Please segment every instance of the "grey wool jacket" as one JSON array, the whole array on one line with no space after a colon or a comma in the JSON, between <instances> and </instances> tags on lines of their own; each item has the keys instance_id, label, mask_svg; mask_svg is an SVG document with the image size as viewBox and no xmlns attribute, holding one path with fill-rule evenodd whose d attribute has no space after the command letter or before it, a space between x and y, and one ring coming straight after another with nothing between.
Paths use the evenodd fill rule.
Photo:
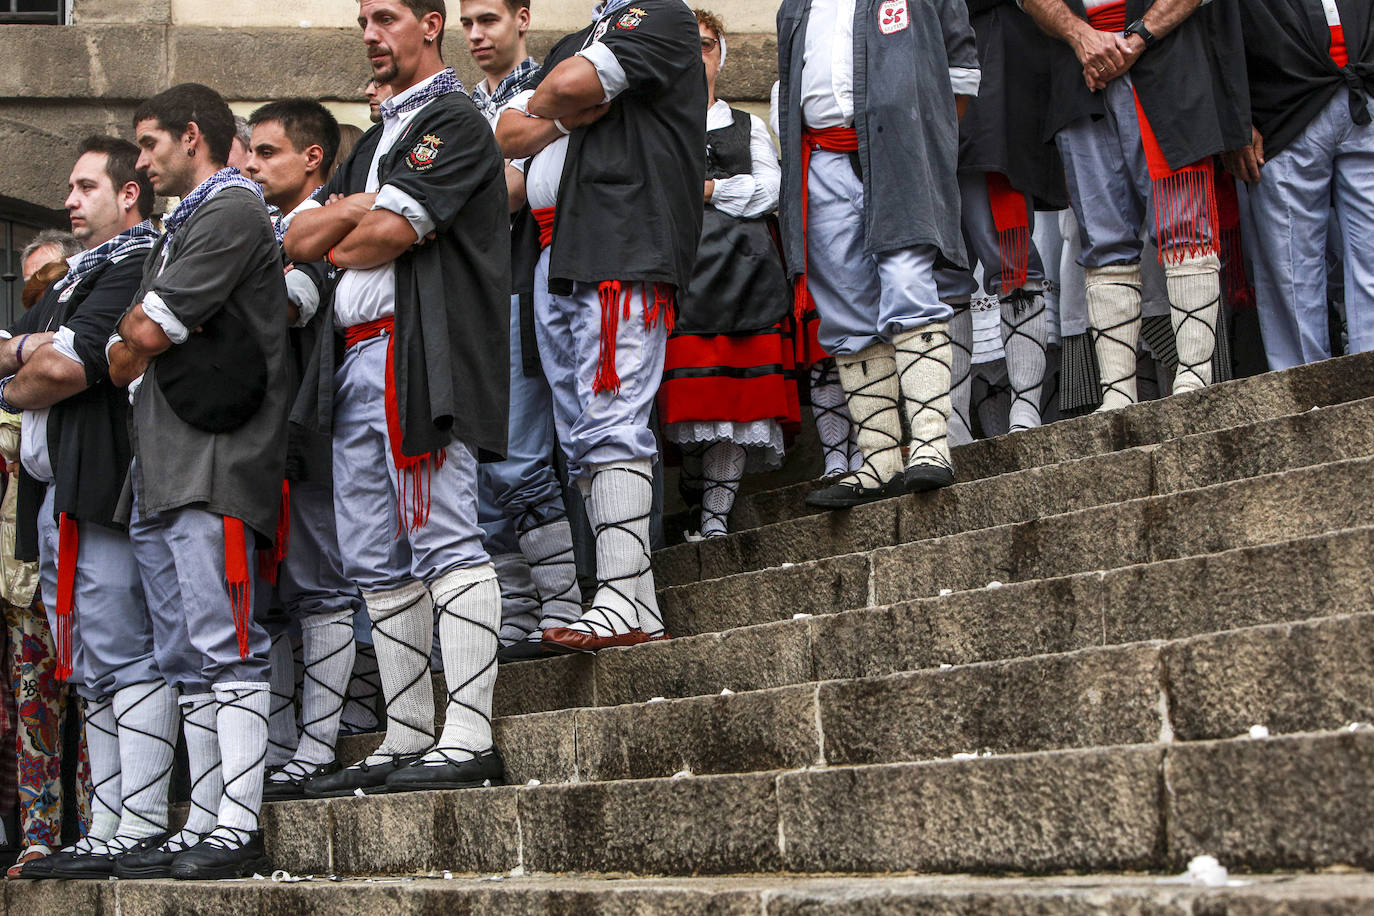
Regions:
<instances>
[{"instance_id":1,"label":"grey wool jacket","mask_svg":"<svg viewBox=\"0 0 1374 916\"><path fill-rule=\"evenodd\" d=\"M864 252L871 255L919 245L934 245L948 263L966 268L967 258L960 228L960 203L957 181L959 129L949 71L956 67L977 72L979 65L975 39L964 0L906 0L910 25L885 35L879 24L886 0L856 0L853 34L853 67L854 119L865 194ZM783 166L780 213L784 250L790 276L803 272L801 147L801 78L807 28L830 25L810 22L810 0L783 0L777 16L780 85L779 124Z\"/></svg>"}]
</instances>

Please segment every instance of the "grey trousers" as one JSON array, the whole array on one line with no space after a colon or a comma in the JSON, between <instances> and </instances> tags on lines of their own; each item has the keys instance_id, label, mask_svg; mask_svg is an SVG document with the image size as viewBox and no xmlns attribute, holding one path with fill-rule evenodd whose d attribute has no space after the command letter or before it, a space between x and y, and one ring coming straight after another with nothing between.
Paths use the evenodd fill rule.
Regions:
<instances>
[{"instance_id":1,"label":"grey trousers","mask_svg":"<svg viewBox=\"0 0 1374 916\"><path fill-rule=\"evenodd\" d=\"M332 486L308 482L292 482L290 492L290 529L289 548L279 571L278 592L287 615L294 620L325 614L344 612L354 613L363 607L357 585L344 575L337 534Z\"/></svg>"},{"instance_id":2,"label":"grey trousers","mask_svg":"<svg viewBox=\"0 0 1374 916\"><path fill-rule=\"evenodd\" d=\"M73 595L73 671L71 682L79 694L88 699L100 699L128 686L163 679L154 656L154 634L138 566L128 535L94 523L78 522L78 546ZM58 576L59 525L53 514L55 487L48 485L38 518L40 569L44 606L51 631L57 632L56 603Z\"/></svg>"}]
</instances>

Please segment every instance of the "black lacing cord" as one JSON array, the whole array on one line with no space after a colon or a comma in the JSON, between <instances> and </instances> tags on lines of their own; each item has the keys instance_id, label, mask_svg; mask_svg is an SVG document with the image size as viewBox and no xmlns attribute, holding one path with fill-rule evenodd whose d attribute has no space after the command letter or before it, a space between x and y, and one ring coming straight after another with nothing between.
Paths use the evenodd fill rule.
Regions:
<instances>
[{"instance_id":1,"label":"black lacing cord","mask_svg":"<svg viewBox=\"0 0 1374 916\"><path fill-rule=\"evenodd\" d=\"M1002 301L1012 305L1012 320L1008 320L1007 312L1002 310L1003 347L1008 369L1008 379L1013 395L1012 413L1017 403L1027 404L1039 417L1043 379L1032 386L1019 387L1011 370L1010 342L1017 337L1024 339L1039 349L1043 357L1046 343L1023 331L1024 327L1044 315L1045 307L1043 295L1020 288ZM1012 425L1008 431L1016 431L1029 428L1021 425Z\"/></svg>"},{"instance_id":2,"label":"black lacing cord","mask_svg":"<svg viewBox=\"0 0 1374 916\"><path fill-rule=\"evenodd\" d=\"M253 822L257 822L259 811L235 795L236 786L246 780L250 780L255 770L266 762L266 748L265 743L260 754L243 769L233 774L228 773L222 757L221 764L224 780L224 798L231 806L244 812ZM221 823L202 841L207 845L225 849L241 847L251 839L251 830L226 826ZM251 709L244 701L260 691L254 689L219 689L215 698L221 710L225 707L232 706L262 721L262 727L266 730L268 722L267 717ZM230 699L219 699L222 694L229 694Z\"/></svg>"},{"instance_id":3,"label":"black lacing cord","mask_svg":"<svg viewBox=\"0 0 1374 916\"><path fill-rule=\"evenodd\" d=\"M194 775L190 788L190 802L192 810L187 822L194 818L196 811L204 812L212 823L218 820L218 810L207 808L199 803L197 791L203 782L219 771L223 765L217 759L214 765ZM213 743L218 746L218 726L204 726L193 720L191 714L218 701L212 697L207 697L189 705L183 713L183 727L188 732L187 739L188 746L192 743L189 731L193 729L211 733ZM183 842L175 849L171 848L174 841L178 840L180 833L169 838L162 848L167 851L176 851L189 847Z\"/></svg>"},{"instance_id":4,"label":"black lacing cord","mask_svg":"<svg viewBox=\"0 0 1374 916\"><path fill-rule=\"evenodd\" d=\"M85 727L88 731L94 731L118 742L118 716L113 716L116 723L114 731L101 726L98 714L102 709L113 709L113 695L107 695L97 700L82 698ZM117 768L98 782L92 781L91 794L93 799L97 799L104 808L115 813L116 816L120 815L122 800L117 797L112 805L102 794L108 791L119 791L114 784L120 783L122 773Z\"/></svg>"},{"instance_id":5,"label":"black lacing cord","mask_svg":"<svg viewBox=\"0 0 1374 916\"><path fill-rule=\"evenodd\" d=\"M476 629L475 638L486 643L490 637L489 650L481 654L488 660L481 669L456 686L447 685L447 697L450 709L456 706L469 711L485 721L489 730L491 724L490 713L461 699L462 692L486 676L497 665L496 650L499 639L499 632L482 622L467 617L452 608L458 605L462 598L475 588L485 585L484 581L466 584L440 607L440 614ZM437 753L445 763L462 763L465 758L454 756L450 751L475 757L491 748L435 747L426 756ZM425 765L440 765L440 760L426 760ZM455 673L446 670L446 679Z\"/></svg>"},{"instance_id":6,"label":"black lacing cord","mask_svg":"<svg viewBox=\"0 0 1374 916\"><path fill-rule=\"evenodd\" d=\"M391 643L399 646L419 660L414 677L395 693L395 697L389 697L386 705L387 729L388 739L393 735L393 726L413 732L423 738L425 746L431 744L435 737L432 720L417 725L397 718L393 713L394 699L404 695L430 676L430 654L421 649L388 634L383 625L388 621L411 611L429 596L421 591L416 597L404 605L373 617L372 629L375 647L378 640L384 639Z\"/></svg>"},{"instance_id":7,"label":"black lacing cord","mask_svg":"<svg viewBox=\"0 0 1374 916\"><path fill-rule=\"evenodd\" d=\"M1201 387L1208 384L1198 370L1202 367L1212 368L1213 354L1217 345L1217 331L1215 326L1198 315L1212 309L1219 310L1220 300L1219 296L1202 305L1191 309L1171 303L1172 310L1177 317L1174 330L1176 339L1181 339L1184 333L1184 329L1190 321L1202 326L1208 333L1212 340L1211 346L1207 348L1206 357L1198 362L1187 362L1183 360L1182 348L1175 346L1178 353L1178 374L1188 373L1193 375Z\"/></svg>"},{"instance_id":8,"label":"black lacing cord","mask_svg":"<svg viewBox=\"0 0 1374 916\"><path fill-rule=\"evenodd\" d=\"M947 454L947 422L936 406L937 400L950 396L948 391L939 391L930 399L913 398L910 393L913 387L907 384L907 373L916 371L916 367L924 361L934 362L952 374L951 363L931 354L929 350L909 349L910 337L905 337L908 346L896 345L899 354L911 355L912 359L899 369L900 387L907 402L907 412L912 419L909 464L938 464L952 470L952 464L943 456ZM941 431L939 435L929 438L918 436L915 430L915 418L926 410L941 416L942 421L938 425ZM935 331L918 331L921 341L928 345L934 342ZM927 450L934 454L925 454L922 450Z\"/></svg>"},{"instance_id":9,"label":"black lacing cord","mask_svg":"<svg viewBox=\"0 0 1374 916\"><path fill-rule=\"evenodd\" d=\"M560 500L549 500L542 504L522 512L516 521L517 534L522 552L533 570L548 570L568 583L561 591L551 596L538 595L542 611L541 628L566 625L577 620L580 615L580 595L577 589L576 564L570 535L563 546L555 546L555 551L538 556L532 555L533 546L527 543L527 536L541 530L567 524L566 510ZM539 587L537 579L535 585L537 592Z\"/></svg>"},{"instance_id":10,"label":"black lacing cord","mask_svg":"<svg viewBox=\"0 0 1374 916\"><path fill-rule=\"evenodd\" d=\"M644 562L639 571L609 578L601 578L603 571L598 568L598 598L606 588L619 597L630 607L648 610L637 598L639 580L649 561L649 544L640 538L630 527L633 523L649 521L649 514L645 514L627 519L606 521L597 510L598 521L594 526L594 537L599 540L607 531L618 530L635 539L643 552ZM584 616L573 628L581 628L592 635L612 636L617 633L615 628ZM589 613L597 610L606 617L614 617L623 627L622 632L628 632L637 628L638 620L628 620L619 612L594 601ZM598 472L604 474L614 471L638 477L652 487L652 476L630 468L612 467Z\"/></svg>"},{"instance_id":11,"label":"black lacing cord","mask_svg":"<svg viewBox=\"0 0 1374 916\"><path fill-rule=\"evenodd\" d=\"M958 339L955 334L949 333L949 340L952 351L962 352L962 359L957 358L953 352L951 356L951 409L956 413L965 430L972 431L972 425L970 413L970 398L955 398L952 394L969 381L972 370L972 342ZM954 306L956 312L971 313L970 306L966 305ZM961 367L962 371L956 378L955 366ZM971 322L971 315L966 319ZM971 337L971 323L969 332Z\"/></svg>"},{"instance_id":12,"label":"black lacing cord","mask_svg":"<svg viewBox=\"0 0 1374 916\"><path fill-rule=\"evenodd\" d=\"M822 450L824 467L828 469L833 466L847 468L849 463L848 446L850 435L851 420L844 403L843 389L840 385L837 365L832 357L815 363L810 370L811 402L814 420ZM831 405L817 403L816 392L832 386L840 391L838 403ZM831 431L844 433L834 441L829 440L837 438L824 433ZM835 476L843 476L844 471Z\"/></svg>"},{"instance_id":13,"label":"black lacing cord","mask_svg":"<svg viewBox=\"0 0 1374 916\"><path fill-rule=\"evenodd\" d=\"M302 728L305 734L326 747L334 748L337 738L337 728L326 731L323 724L339 715L346 700L347 684L341 691L316 675L313 670L348 652L353 642L351 621L346 619L308 628L312 630L321 630L327 627L342 627L348 630L348 638L335 649L324 656L304 665L304 676L305 686L302 692L302 719L305 713L304 698L312 683L320 688L326 699L322 709L313 718L303 721ZM311 637L303 630L303 642Z\"/></svg>"},{"instance_id":14,"label":"black lacing cord","mask_svg":"<svg viewBox=\"0 0 1374 916\"><path fill-rule=\"evenodd\" d=\"M875 419L889 412L894 415L893 422L887 425L900 429L899 400L895 397L874 393L875 389L888 383L888 376L871 377L851 392L846 386L846 396L850 409L851 421L858 426L860 441L867 441L870 436L886 439L890 442L864 453L864 462L858 470L845 475L839 479L840 483L853 485L866 489L879 489L888 482L881 479L874 467L874 459L889 452L895 452L900 456L901 442L900 438L873 424ZM880 405L876 410L866 412L858 409L863 399L878 401ZM865 360L859 365L865 376L869 375L869 360Z\"/></svg>"},{"instance_id":15,"label":"black lacing cord","mask_svg":"<svg viewBox=\"0 0 1374 916\"><path fill-rule=\"evenodd\" d=\"M1099 342L1105 340L1118 347L1129 350L1129 357L1125 362L1129 368L1128 374L1112 379L1105 377L1106 367L1101 365L1102 359L1098 359L1101 387L1104 398L1109 391L1117 394L1131 403L1136 402L1136 395L1125 385L1136 378L1136 346L1116 335L1124 329L1136 326L1140 320L1138 308L1132 316L1102 329L1090 324L1089 331L1095 350L1100 351ZM1092 284L1096 286L1120 286L1130 289L1135 297L1139 295L1139 289L1133 284L1107 281Z\"/></svg>"}]
</instances>

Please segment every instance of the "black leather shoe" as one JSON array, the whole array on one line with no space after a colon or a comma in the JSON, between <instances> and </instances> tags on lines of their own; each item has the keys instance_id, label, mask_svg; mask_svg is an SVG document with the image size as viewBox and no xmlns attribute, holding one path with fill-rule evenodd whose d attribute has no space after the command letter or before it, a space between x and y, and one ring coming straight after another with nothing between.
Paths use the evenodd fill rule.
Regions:
<instances>
[{"instance_id":1,"label":"black leather shoe","mask_svg":"<svg viewBox=\"0 0 1374 916\"><path fill-rule=\"evenodd\" d=\"M942 465L924 463L911 465L906 468L903 475L904 489L906 493L918 493L949 486L954 483L954 474L952 470Z\"/></svg>"},{"instance_id":2,"label":"black leather shoe","mask_svg":"<svg viewBox=\"0 0 1374 916\"><path fill-rule=\"evenodd\" d=\"M63 855L59 854L47 858L53 860L48 877L58 879L99 879L108 878L113 873L116 856L108 853L95 853Z\"/></svg>"},{"instance_id":3,"label":"black leather shoe","mask_svg":"<svg viewBox=\"0 0 1374 916\"><path fill-rule=\"evenodd\" d=\"M903 477L900 473L880 487L866 487L861 484L856 474L848 474L830 485L814 491L807 495L805 502L808 507L826 509L846 509L891 497L900 495L904 492Z\"/></svg>"},{"instance_id":4,"label":"black leather shoe","mask_svg":"<svg viewBox=\"0 0 1374 916\"><path fill-rule=\"evenodd\" d=\"M392 774L387 780L388 789L394 792L426 790L461 789L500 785L504 784L504 766L501 756L494 747L474 758L460 762L426 766L417 762Z\"/></svg>"},{"instance_id":5,"label":"black leather shoe","mask_svg":"<svg viewBox=\"0 0 1374 916\"><path fill-rule=\"evenodd\" d=\"M171 867L171 877L180 880L215 880L248 877L256 873L270 876L272 865L266 854L263 830L251 831L249 841L241 847L225 847L216 840L204 840L177 856Z\"/></svg>"},{"instance_id":6,"label":"black leather shoe","mask_svg":"<svg viewBox=\"0 0 1374 916\"><path fill-rule=\"evenodd\" d=\"M26 863L22 868L18 877L25 879L46 879L58 877L53 871L72 858L86 857L90 854L67 849L60 849L48 855Z\"/></svg>"},{"instance_id":7,"label":"black leather shoe","mask_svg":"<svg viewBox=\"0 0 1374 916\"><path fill-rule=\"evenodd\" d=\"M499 663L506 663L532 660L546 657L550 654L541 642L523 639L498 649L496 656Z\"/></svg>"},{"instance_id":8,"label":"black leather shoe","mask_svg":"<svg viewBox=\"0 0 1374 916\"><path fill-rule=\"evenodd\" d=\"M141 840L129 850L115 858L113 873L116 877L123 879L146 879L171 877L171 864L184 850L172 852L159 848L179 831L168 831Z\"/></svg>"},{"instance_id":9,"label":"black leather shoe","mask_svg":"<svg viewBox=\"0 0 1374 916\"><path fill-rule=\"evenodd\" d=\"M337 773L343 767L336 760L328 763L313 766L310 771L303 775L292 775L287 781L264 779L263 788L263 802L271 802L305 798L305 783L312 779Z\"/></svg>"},{"instance_id":10,"label":"black leather shoe","mask_svg":"<svg viewBox=\"0 0 1374 916\"><path fill-rule=\"evenodd\" d=\"M328 775L319 776L305 781L303 785L305 798L323 798L349 796L354 795L357 789L363 789L366 793L374 794L388 791L387 780L390 775L420 759L422 754L392 755L385 760L373 765L361 762Z\"/></svg>"}]
</instances>

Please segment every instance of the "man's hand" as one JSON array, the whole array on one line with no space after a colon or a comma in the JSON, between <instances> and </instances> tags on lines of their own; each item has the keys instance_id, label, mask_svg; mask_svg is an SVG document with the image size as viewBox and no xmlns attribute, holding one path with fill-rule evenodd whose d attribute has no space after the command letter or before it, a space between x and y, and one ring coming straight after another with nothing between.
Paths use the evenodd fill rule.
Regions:
<instances>
[{"instance_id":1,"label":"man's hand","mask_svg":"<svg viewBox=\"0 0 1374 916\"><path fill-rule=\"evenodd\" d=\"M967 95L958 94L955 96L956 108L956 112L957 120L961 121L965 115L970 101L972 97Z\"/></svg>"},{"instance_id":2,"label":"man's hand","mask_svg":"<svg viewBox=\"0 0 1374 916\"><path fill-rule=\"evenodd\" d=\"M1082 27L1075 30L1070 44L1083 67L1085 80L1090 89L1097 90L1105 87L1110 80L1128 69L1127 58L1131 49L1120 35L1098 31L1084 21Z\"/></svg>"},{"instance_id":3,"label":"man's hand","mask_svg":"<svg viewBox=\"0 0 1374 916\"><path fill-rule=\"evenodd\" d=\"M1106 37L1114 38L1124 61L1119 68L1103 71L1090 70L1085 64L1084 75L1085 82L1091 90L1096 91L1106 88L1107 84L1129 71L1145 50L1144 40L1133 34L1128 36L1110 35Z\"/></svg>"},{"instance_id":4,"label":"man's hand","mask_svg":"<svg viewBox=\"0 0 1374 916\"><path fill-rule=\"evenodd\" d=\"M127 386L146 371L149 360L138 357L128 347L124 342L120 341L112 345L109 350L109 375L112 382L117 386L123 388Z\"/></svg>"},{"instance_id":5,"label":"man's hand","mask_svg":"<svg viewBox=\"0 0 1374 916\"><path fill-rule=\"evenodd\" d=\"M1252 140L1250 144L1240 149L1223 153L1223 163L1229 172L1247 183L1254 184L1260 180L1260 172L1265 162L1262 136L1252 125Z\"/></svg>"},{"instance_id":6,"label":"man's hand","mask_svg":"<svg viewBox=\"0 0 1374 916\"><path fill-rule=\"evenodd\" d=\"M610 109L610 102L593 106L573 113L560 119L564 127L571 130L589 125L600 119Z\"/></svg>"},{"instance_id":7,"label":"man's hand","mask_svg":"<svg viewBox=\"0 0 1374 916\"><path fill-rule=\"evenodd\" d=\"M376 199L376 193L359 193L346 196L331 195L324 206L304 211L294 217L284 239L284 249L291 260L303 263L322 260L328 251L344 239L369 213Z\"/></svg>"}]
</instances>

